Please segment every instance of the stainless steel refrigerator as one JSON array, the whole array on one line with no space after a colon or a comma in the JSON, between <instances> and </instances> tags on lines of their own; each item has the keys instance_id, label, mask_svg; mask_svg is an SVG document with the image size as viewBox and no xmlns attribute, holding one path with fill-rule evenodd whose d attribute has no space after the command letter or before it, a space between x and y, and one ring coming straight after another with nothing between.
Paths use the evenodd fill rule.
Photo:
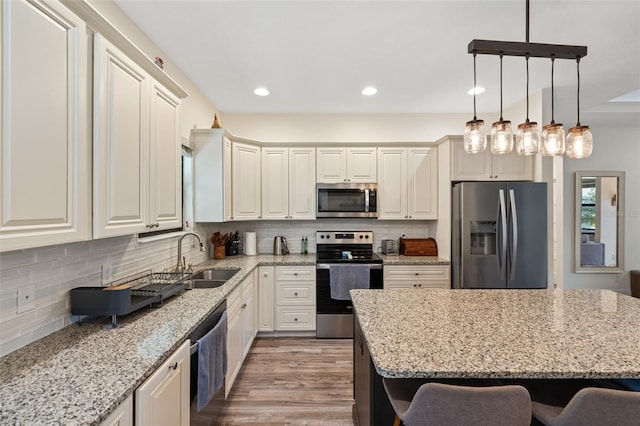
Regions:
<instances>
[{"instance_id":1,"label":"stainless steel refrigerator","mask_svg":"<svg viewBox=\"0 0 640 426\"><path fill-rule=\"evenodd\" d=\"M452 287L468 289L526 289L547 288L547 183L520 182L462 182L453 185L452 204Z\"/></svg>"}]
</instances>

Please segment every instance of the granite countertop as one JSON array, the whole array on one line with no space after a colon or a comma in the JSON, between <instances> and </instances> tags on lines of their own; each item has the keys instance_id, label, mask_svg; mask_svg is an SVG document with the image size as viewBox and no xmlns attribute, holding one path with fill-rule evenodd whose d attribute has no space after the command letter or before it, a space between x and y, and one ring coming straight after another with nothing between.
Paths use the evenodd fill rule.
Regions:
<instances>
[{"instance_id":1,"label":"granite countertop","mask_svg":"<svg viewBox=\"0 0 640 426\"><path fill-rule=\"evenodd\" d=\"M390 255L378 254L382 258L385 265L449 265L451 261L435 256L414 256L394 255Z\"/></svg>"},{"instance_id":2,"label":"granite countertop","mask_svg":"<svg viewBox=\"0 0 640 426\"><path fill-rule=\"evenodd\" d=\"M607 290L431 290L427 291L405 290L351 290L354 307L378 374L384 377L457 378L640 378L640 300Z\"/></svg>"},{"instance_id":3,"label":"granite countertop","mask_svg":"<svg viewBox=\"0 0 640 426\"><path fill-rule=\"evenodd\" d=\"M98 425L159 367L162 362L187 339L189 335L257 265L315 265L315 255L293 255L284 256L263 255L229 257L223 260L210 260L196 266L196 270L208 268L240 268L239 272L222 286L214 289L196 289L168 299L160 309L144 309L118 319L119 328L111 328L108 321L83 325L74 324L0 358L0 424L77 425Z\"/></svg>"}]
</instances>

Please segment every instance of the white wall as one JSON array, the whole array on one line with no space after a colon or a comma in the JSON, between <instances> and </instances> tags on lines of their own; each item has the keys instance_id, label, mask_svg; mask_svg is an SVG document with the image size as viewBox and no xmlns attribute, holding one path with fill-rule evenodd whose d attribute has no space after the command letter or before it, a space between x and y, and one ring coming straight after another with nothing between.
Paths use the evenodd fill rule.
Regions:
<instances>
[{"instance_id":1,"label":"white wall","mask_svg":"<svg viewBox=\"0 0 640 426\"><path fill-rule=\"evenodd\" d=\"M571 243L565 244L564 275L564 288L585 288L608 289L630 293L628 270L640 270L640 190L640 128L591 128L594 139L594 149L591 158L576 160L564 159L564 192L566 196L564 200L564 240ZM624 274L574 274L574 202L573 198L576 171L625 171L625 208L624 217L625 221L624 246Z\"/></svg>"}]
</instances>

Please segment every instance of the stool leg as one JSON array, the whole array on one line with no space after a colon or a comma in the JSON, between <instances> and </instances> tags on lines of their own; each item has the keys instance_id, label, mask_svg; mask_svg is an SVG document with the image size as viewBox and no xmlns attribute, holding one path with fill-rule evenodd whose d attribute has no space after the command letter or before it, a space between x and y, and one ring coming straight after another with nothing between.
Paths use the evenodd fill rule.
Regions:
<instances>
[{"instance_id":1,"label":"stool leg","mask_svg":"<svg viewBox=\"0 0 640 426\"><path fill-rule=\"evenodd\" d=\"M400 418L397 416L396 415L394 421L393 426L400 426L401 424Z\"/></svg>"}]
</instances>

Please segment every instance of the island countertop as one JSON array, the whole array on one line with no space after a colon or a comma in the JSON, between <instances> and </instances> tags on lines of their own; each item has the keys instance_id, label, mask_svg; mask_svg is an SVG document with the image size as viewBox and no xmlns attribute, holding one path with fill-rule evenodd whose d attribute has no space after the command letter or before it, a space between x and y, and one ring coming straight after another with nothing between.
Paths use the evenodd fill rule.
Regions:
<instances>
[{"instance_id":1,"label":"island countertop","mask_svg":"<svg viewBox=\"0 0 640 426\"><path fill-rule=\"evenodd\" d=\"M377 372L381 377L412 378L640 378L640 299L605 290L351 290L353 305Z\"/></svg>"}]
</instances>

